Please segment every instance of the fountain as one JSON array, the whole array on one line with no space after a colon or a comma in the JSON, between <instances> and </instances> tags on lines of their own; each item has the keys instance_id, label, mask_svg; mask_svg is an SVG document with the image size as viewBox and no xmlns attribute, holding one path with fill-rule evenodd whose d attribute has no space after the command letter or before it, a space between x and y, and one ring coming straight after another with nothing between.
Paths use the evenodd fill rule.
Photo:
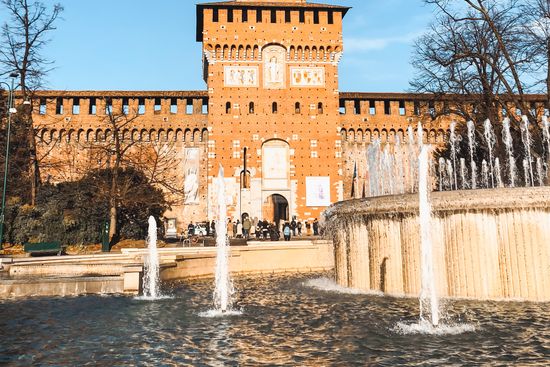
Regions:
<instances>
[{"instance_id":1,"label":"fountain","mask_svg":"<svg viewBox=\"0 0 550 367\"><path fill-rule=\"evenodd\" d=\"M505 299L517 299L534 301L550 301L550 288L547 281L547 270L550 264L550 227L550 187L543 186L547 180L547 169L544 157L533 157L530 152L532 147L528 121L524 117L520 125L523 147L520 161L523 165L523 172L518 175L509 119L503 121L502 142L497 142L491 122L486 120L482 127L485 138L476 143L474 122L467 122L467 149L454 157L452 147L455 141L464 141L464 137L454 135L448 152L450 159L443 156L426 163L432 179L430 183L432 214L431 237L437 249L433 255L434 277L438 279L437 296L500 300ZM424 255L420 229L422 220L418 214L421 204L412 179L420 174L409 168L404 174L407 192L389 196L388 183L379 190L371 190L376 196L353 202L336 203L326 212L327 222L333 229L334 237L336 280L339 285L359 288L366 291L380 291L395 295L417 295L421 293L424 267L419 266ZM395 165L400 156L387 157L387 144L382 148L379 140L375 139L368 148L370 177L388 177L387 171L400 171L386 163ZM420 145L413 137L413 128L408 126L408 168L418 159L410 154ZM502 176L501 162L494 147L502 145L504 149L500 157L506 160L506 183ZM424 135L420 125L417 135L420 141ZM542 129L549 128L547 120L543 120ZM461 183L456 185L454 177L458 174ZM455 159L460 165L458 171L453 163ZM476 161L481 165L479 178ZM486 156L479 158L479 152L486 152ZM519 183L524 178L524 187Z\"/></svg>"},{"instance_id":2,"label":"fountain","mask_svg":"<svg viewBox=\"0 0 550 367\"><path fill-rule=\"evenodd\" d=\"M433 326L439 325L439 304L437 296L435 281L433 255L432 255L431 224L431 209L428 196L430 191L428 174L429 154L429 146L422 146L421 153L419 157L419 212L421 243L421 266L422 270L421 291L419 300L420 302L420 318L424 320L429 318Z\"/></svg>"},{"instance_id":3,"label":"fountain","mask_svg":"<svg viewBox=\"0 0 550 367\"><path fill-rule=\"evenodd\" d=\"M217 181L217 189L218 217L216 221L216 254L215 277L215 288L213 292L213 297L214 309L200 315L202 316L213 317L228 315L242 314L232 309L232 299L231 297L234 292L234 287L229 272L229 252L230 248L226 222L227 214L227 209L225 188L224 171L220 164Z\"/></svg>"},{"instance_id":4,"label":"fountain","mask_svg":"<svg viewBox=\"0 0 550 367\"><path fill-rule=\"evenodd\" d=\"M513 150L513 139L510 130L510 122L509 118L505 118L503 122L503 129L502 134L503 138L503 142L506 148L508 161L509 177L509 183L510 187L515 187L516 183L516 165Z\"/></svg>"},{"instance_id":5,"label":"fountain","mask_svg":"<svg viewBox=\"0 0 550 367\"><path fill-rule=\"evenodd\" d=\"M148 247L148 252L144 262L143 298L154 300L160 298L159 275L159 257L157 249L157 225L154 217L150 215L148 222L148 235L147 239Z\"/></svg>"},{"instance_id":6,"label":"fountain","mask_svg":"<svg viewBox=\"0 0 550 367\"><path fill-rule=\"evenodd\" d=\"M475 127L473 121L468 121L467 124L468 133L469 149L470 154L471 176L471 188L476 190L477 186L477 167L474 158L476 149L475 134Z\"/></svg>"}]
</instances>

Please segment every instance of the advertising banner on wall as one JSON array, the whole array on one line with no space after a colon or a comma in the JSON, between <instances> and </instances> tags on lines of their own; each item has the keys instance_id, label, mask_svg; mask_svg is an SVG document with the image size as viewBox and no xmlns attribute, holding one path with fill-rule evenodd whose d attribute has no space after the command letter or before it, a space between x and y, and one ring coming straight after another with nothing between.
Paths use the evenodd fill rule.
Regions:
<instances>
[{"instance_id":1,"label":"advertising banner on wall","mask_svg":"<svg viewBox=\"0 0 550 367\"><path fill-rule=\"evenodd\" d=\"M184 203L188 205L199 205L199 178L200 156L200 152L199 148L185 148L184 155L184 195L185 199Z\"/></svg>"},{"instance_id":2,"label":"advertising banner on wall","mask_svg":"<svg viewBox=\"0 0 550 367\"><path fill-rule=\"evenodd\" d=\"M325 207L330 206L331 202L330 197L330 177L319 176L321 177L306 177L306 207Z\"/></svg>"}]
</instances>

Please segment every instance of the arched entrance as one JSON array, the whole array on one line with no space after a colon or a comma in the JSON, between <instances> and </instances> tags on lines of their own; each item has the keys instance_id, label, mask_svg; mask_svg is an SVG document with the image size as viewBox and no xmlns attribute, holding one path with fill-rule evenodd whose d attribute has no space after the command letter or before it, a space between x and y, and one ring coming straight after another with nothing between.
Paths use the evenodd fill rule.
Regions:
<instances>
[{"instance_id":1,"label":"arched entrance","mask_svg":"<svg viewBox=\"0 0 550 367\"><path fill-rule=\"evenodd\" d=\"M262 209L262 213L263 219L278 224L281 220L286 221L289 219L289 205L287 199L281 195L277 194L273 194L268 197L263 204Z\"/></svg>"}]
</instances>

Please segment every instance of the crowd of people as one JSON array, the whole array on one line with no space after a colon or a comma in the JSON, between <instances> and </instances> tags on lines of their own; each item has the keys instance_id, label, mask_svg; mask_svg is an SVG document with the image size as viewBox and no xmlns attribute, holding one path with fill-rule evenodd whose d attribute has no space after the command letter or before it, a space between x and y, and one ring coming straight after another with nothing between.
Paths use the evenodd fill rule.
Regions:
<instances>
[{"instance_id":1,"label":"crowd of people","mask_svg":"<svg viewBox=\"0 0 550 367\"><path fill-rule=\"evenodd\" d=\"M288 242L292 237L313 236L317 236L321 234L321 229L317 217L312 221L307 220L303 222L294 218L290 222L281 220L277 223L267 221L267 220L245 217L243 221L227 219L227 233L229 238L238 238L277 241L282 237ZM182 233L183 238L186 234L188 237L199 236L216 236L216 231L215 220L209 222L189 223L187 227L187 233Z\"/></svg>"}]
</instances>

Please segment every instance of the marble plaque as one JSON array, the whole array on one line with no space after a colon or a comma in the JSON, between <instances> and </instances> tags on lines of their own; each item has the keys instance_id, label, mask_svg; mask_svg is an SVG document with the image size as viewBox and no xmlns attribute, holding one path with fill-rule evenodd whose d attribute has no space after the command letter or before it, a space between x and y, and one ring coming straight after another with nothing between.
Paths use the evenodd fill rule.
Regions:
<instances>
[{"instance_id":1,"label":"marble plaque","mask_svg":"<svg viewBox=\"0 0 550 367\"><path fill-rule=\"evenodd\" d=\"M331 205L330 198L330 177L324 177L306 177L306 207L326 207Z\"/></svg>"},{"instance_id":2,"label":"marble plaque","mask_svg":"<svg viewBox=\"0 0 550 367\"><path fill-rule=\"evenodd\" d=\"M290 67L291 79L291 86L296 87L325 87L325 67Z\"/></svg>"},{"instance_id":3,"label":"marble plaque","mask_svg":"<svg viewBox=\"0 0 550 367\"><path fill-rule=\"evenodd\" d=\"M224 66L224 87L258 87L258 67L254 66L249 67L247 66Z\"/></svg>"},{"instance_id":4,"label":"marble plaque","mask_svg":"<svg viewBox=\"0 0 550 367\"><path fill-rule=\"evenodd\" d=\"M184 204L191 205L199 205L199 178L200 156L200 152L199 148L186 148L184 152Z\"/></svg>"},{"instance_id":5,"label":"marble plaque","mask_svg":"<svg viewBox=\"0 0 550 367\"><path fill-rule=\"evenodd\" d=\"M266 46L262 51L262 57L264 61L263 74L263 84L265 89L283 89L287 86L285 85L286 75L286 51L284 47L276 45Z\"/></svg>"}]
</instances>

